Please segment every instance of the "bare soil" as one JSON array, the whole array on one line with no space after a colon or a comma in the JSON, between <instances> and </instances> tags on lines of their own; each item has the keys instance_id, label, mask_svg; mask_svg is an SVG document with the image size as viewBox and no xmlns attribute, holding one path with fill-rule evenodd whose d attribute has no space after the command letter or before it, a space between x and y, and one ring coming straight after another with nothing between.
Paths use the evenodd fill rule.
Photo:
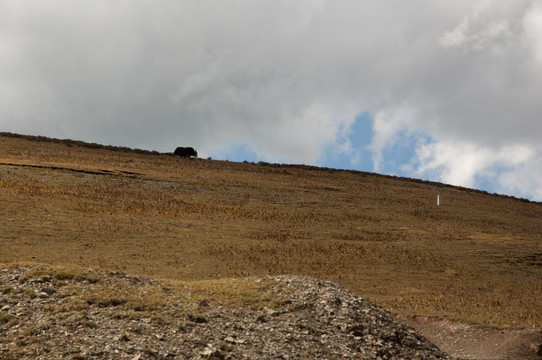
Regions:
<instances>
[{"instance_id":1,"label":"bare soil","mask_svg":"<svg viewBox=\"0 0 542 360\"><path fill-rule=\"evenodd\" d=\"M511 330L501 329L485 329L459 322L435 317L417 317L399 316L400 320L416 329L420 333L435 344L442 350L457 359L471 359L475 360L484 359L534 360L542 359L542 329L515 329Z\"/></svg>"}]
</instances>

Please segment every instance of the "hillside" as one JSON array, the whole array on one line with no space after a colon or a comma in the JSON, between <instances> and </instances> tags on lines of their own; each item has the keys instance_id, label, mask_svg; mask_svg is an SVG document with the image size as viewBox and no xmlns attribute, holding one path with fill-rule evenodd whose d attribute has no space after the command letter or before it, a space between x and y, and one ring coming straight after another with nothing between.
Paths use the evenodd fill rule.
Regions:
<instances>
[{"instance_id":1,"label":"hillside","mask_svg":"<svg viewBox=\"0 0 542 360\"><path fill-rule=\"evenodd\" d=\"M541 328L542 321L542 204L435 183L352 171L344 171L297 165L239 163L201 159L184 159L165 154L66 141L2 134L0 138L0 242L0 263L33 263L99 269L172 281L182 281L271 276L286 274L303 275L335 282L396 314L434 316L497 328ZM436 205L437 194L441 199L441 206Z\"/></svg>"}]
</instances>

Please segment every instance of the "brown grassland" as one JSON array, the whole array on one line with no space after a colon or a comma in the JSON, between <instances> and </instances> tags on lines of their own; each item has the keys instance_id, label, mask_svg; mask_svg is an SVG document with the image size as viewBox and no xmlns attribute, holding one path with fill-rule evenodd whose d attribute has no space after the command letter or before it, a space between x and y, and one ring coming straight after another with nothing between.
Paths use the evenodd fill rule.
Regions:
<instances>
[{"instance_id":1,"label":"brown grassland","mask_svg":"<svg viewBox=\"0 0 542 360\"><path fill-rule=\"evenodd\" d=\"M301 274L335 281L397 314L439 316L484 326L501 328L542 327L542 204L441 184L374 174L303 166L243 163L200 159L182 159L170 155L37 138L0 134L0 263L37 263L57 266L112 270L129 274L183 281L240 278L270 274ZM436 196L441 195L442 206L436 206Z\"/></svg>"}]
</instances>

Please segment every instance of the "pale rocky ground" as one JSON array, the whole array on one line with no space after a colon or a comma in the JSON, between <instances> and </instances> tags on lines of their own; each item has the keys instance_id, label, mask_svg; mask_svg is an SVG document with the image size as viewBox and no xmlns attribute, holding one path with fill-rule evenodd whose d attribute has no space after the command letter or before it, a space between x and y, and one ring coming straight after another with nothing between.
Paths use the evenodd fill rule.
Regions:
<instances>
[{"instance_id":1,"label":"pale rocky ground","mask_svg":"<svg viewBox=\"0 0 542 360\"><path fill-rule=\"evenodd\" d=\"M158 280L102 272L98 277L69 277L58 275L27 275L36 270L31 266L11 266L0 270L0 359L271 359L451 359L448 355L411 327L398 320L388 312L345 289L333 283L300 276L281 276L250 280L266 283L271 294L288 294L288 300L273 308L266 306L259 308L247 306L225 307L211 298L187 305L173 290L166 303L152 311L125 303L114 296L107 300L92 297L92 291L101 292L110 284L112 295L121 291L158 288L165 289L169 287ZM454 324L441 325L438 321L418 318L404 319L457 358L518 359L519 354L495 353L496 347L490 347L491 353L456 352L460 347L470 343L480 333ZM531 349L523 358L536 359L536 349ZM503 339L491 338L501 344ZM541 338L531 338L536 342Z\"/></svg>"},{"instance_id":2,"label":"pale rocky ground","mask_svg":"<svg viewBox=\"0 0 542 360\"><path fill-rule=\"evenodd\" d=\"M526 360L533 360L542 359L542 329L515 329L511 330L489 329L482 329L466 324L445 319L422 317L405 317L399 316L400 320L413 327L431 341L436 344L444 351L458 359L487 360L491 359Z\"/></svg>"}]
</instances>

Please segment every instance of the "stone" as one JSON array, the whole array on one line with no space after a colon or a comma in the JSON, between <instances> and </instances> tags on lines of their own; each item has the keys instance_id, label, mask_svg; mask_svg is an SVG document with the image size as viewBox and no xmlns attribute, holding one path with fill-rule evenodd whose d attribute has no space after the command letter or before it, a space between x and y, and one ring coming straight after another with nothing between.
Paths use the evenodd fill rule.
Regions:
<instances>
[{"instance_id":1,"label":"stone","mask_svg":"<svg viewBox=\"0 0 542 360\"><path fill-rule=\"evenodd\" d=\"M229 336L228 335L225 339L224 337L224 341L227 342L231 343L235 343L235 339L233 337Z\"/></svg>"},{"instance_id":2,"label":"stone","mask_svg":"<svg viewBox=\"0 0 542 360\"><path fill-rule=\"evenodd\" d=\"M213 353L213 349L207 348L205 350L200 353L203 356L211 356Z\"/></svg>"},{"instance_id":3,"label":"stone","mask_svg":"<svg viewBox=\"0 0 542 360\"><path fill-rule=\"evenodd\" d=\"M275 316L279 313L273 309L266 307L265 306L264 310L268 316Z\"/></svg>"},{"instance_id":4,"label":"stone","mask_svg":"<svg viewBox=\"0 0 542 360\"><path fill-rule=\"evenodd\" d=\"M127 303L112 307L101 307L96 303L86 301L86 296L103 284L111 280L123 282L126 287L134 286L136 293L141 289L162 288L166 285L158 280L99 271L100 282L96 284L84 284L86 295L81 291L69 291L83 286L74 279L65 279L61 288L55 288L55 281L49 281L50 290L44 291L48 296L36 302L25 295L25 291L32 288L32 281L21 283L16 279L36 269L36 265L13 266L0 273L0 283L16 289L10 296L10 304L2 306L3 313L17 314L13 319L14 325L0 327L0 357L17 358L15 343L24 344L26 353L39 353L45 347L49 353L39 355L41 359L60 359L76 345L79 353L102 358L119 358L120 354L131 360L140 360L148 358L196 358L203 357L211 359L274 358L292 359L297 358L317 359L352 358L358 359L395 358L449 359L449 357L411 328L401 323L385 310L334 283L302 276L273 276L262 278L279 299L280 294L289 294L286 302L259 312L241 304L235 311L216 303L215 299L207 302L197 301L187 308L184 299L174 297L175 291L168 292L163 304L152 310L131 310ZM28 328L25 324L46 324L47 328L39 325L40 339L37 343L31 335L24 335ZM61 310L78 303L84 304L85 312ZM150 319L158 315L162 320L159 325ZM131 316L110 316L126 312Z\"/></svg>"}]
</instances>

